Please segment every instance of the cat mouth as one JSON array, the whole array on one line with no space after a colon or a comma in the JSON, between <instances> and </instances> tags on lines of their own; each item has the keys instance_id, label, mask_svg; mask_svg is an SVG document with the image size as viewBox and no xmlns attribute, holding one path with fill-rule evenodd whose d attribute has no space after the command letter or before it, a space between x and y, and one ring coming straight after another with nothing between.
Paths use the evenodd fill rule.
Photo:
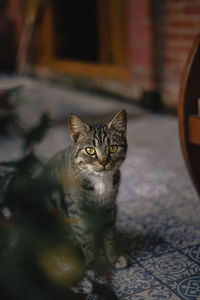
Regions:
<instances>
[{"instance_id":1,"label":"cat mouth","mask_svg":"<svg viewBox=\"0 0 200 300\"><path fill-rule=\"evenodd\" d=\"M97 174L102 174L106 172L106 170L105 169L97 170L99 169L94 169L93 172Z\"/></svg>"},{"instance_id":2,"label":"cat mouth","mask_svg":"<svg viewBox=\"0 0 200 300\"><path fill-rule=\"evenodd\" d=\"M94 171L94 173L101 175L102 175L112 170L110 167L105 167L107 166L104 167L100 169L96 169L92 170Z\"/></svg>"},{"instance_id":3,"label":"cat mouth","mask_svg":"<svg viewBox=\"0 0 200 300\"><path fill-rule=\"evenodd\" d=\"M106 173L108 173L108 172L113 170L113 167L111 163L108 163L108 164L104 166L103 165L99 166L101 165L96 166L92 166L90 167L90 171L96 174L97 175L102 175Z\"/></svg>"}]
</instances>

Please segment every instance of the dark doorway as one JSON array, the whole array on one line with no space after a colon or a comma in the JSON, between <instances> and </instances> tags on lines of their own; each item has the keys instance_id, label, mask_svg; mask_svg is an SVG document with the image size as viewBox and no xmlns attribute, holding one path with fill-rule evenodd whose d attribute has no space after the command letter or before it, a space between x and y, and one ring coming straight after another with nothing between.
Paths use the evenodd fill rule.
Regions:
<instances>
[{"instance_id":1,"label":"dark doorway","mask_svg":"<svg viewBox=\"0 0 200 300\"><path fill-rule=\"evenodd\" d=\"M94 62L98 62L98 38L97 15L97 4L95 0L81 0L83 1L75 0L71 1L65 0L54 0L55 28L55 56L61 59L81 60Z\"/></svg>"}]
</instances>

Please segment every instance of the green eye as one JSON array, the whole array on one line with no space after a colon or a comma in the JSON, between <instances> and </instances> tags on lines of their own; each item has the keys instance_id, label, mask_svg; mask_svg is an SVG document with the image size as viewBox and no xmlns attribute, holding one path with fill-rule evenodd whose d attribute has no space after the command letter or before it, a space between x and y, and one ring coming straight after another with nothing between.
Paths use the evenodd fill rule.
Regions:
<instances>
[{"instance_id":1,"label":"green eye","mask_svg":"<svg viewBox=\"0 0 200 300\"><path fill-rule=\"evenodd\" d=\"M86 147L88 148L85 148L86 153L90 155L94 155L96 153L95 148L91 147Z\"/></svg>"},{"instance_id":2,"label":"green eye","mask_svg":"<svg viewBox=\"0 0 200 300\"><path fill-rule=\"evenodd\" d=\"M109 149L110 154L111 153L115 153L117 151L118 147L119 146L117 146L113 145L115 146L110 146Z\"/></svg>"}]
</instances>

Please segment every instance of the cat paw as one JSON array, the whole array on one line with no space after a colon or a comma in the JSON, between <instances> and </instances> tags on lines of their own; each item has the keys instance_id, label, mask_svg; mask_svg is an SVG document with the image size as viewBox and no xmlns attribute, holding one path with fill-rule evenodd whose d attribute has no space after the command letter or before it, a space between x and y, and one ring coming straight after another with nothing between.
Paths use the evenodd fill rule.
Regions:
<instances>
[{"instance_id":1,"label":"cat paw","mask_svg":"<svg viewBox=\"0 0 200 300\"><path fill-rule=\"evenodd\" d=\"M87 278L85 278L75 286L70 289L76 294L86 294L86 295L91 293L93 288L92 282Z\"/></svg>"},{"instance_id":2,"label":"cat paw","mask_svg":"<svg viewBox=\"0 0 200 300\"><path fill-rule=\"evenodd\" d=\"M89 279L94 280L95 278L95 272L92 270L87 270L86 273L86 277Z\"/></svg>"},{"instance_id":3,"label":"cat paw","mask_svg":"<svg viewBox=\"0 0 200 300\"><path fill-rule=\"evenodd\" d=\"M116 269L119 269L127 267L128 263L126 257L122 255L118 257L117 261L114 266Z\"/></svg>"}]
</instances>

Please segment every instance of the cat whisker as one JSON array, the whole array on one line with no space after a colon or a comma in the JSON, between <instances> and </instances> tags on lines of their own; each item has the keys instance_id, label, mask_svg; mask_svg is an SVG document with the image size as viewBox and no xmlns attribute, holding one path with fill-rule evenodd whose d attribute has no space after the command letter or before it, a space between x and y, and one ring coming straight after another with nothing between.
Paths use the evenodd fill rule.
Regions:
<instances>
[{"instance_id":1,"label":"cat whisker","mask_svg":"<svg viewBox=\"0 0 200 300\"><path fill-rule=\"evenodd\" d=\"M80 175L84 177L90 177L91 176L91 172L88 170L80 169L80 173L77 174L76 177L80 176Z\"/></svg>"}]
</instances>

